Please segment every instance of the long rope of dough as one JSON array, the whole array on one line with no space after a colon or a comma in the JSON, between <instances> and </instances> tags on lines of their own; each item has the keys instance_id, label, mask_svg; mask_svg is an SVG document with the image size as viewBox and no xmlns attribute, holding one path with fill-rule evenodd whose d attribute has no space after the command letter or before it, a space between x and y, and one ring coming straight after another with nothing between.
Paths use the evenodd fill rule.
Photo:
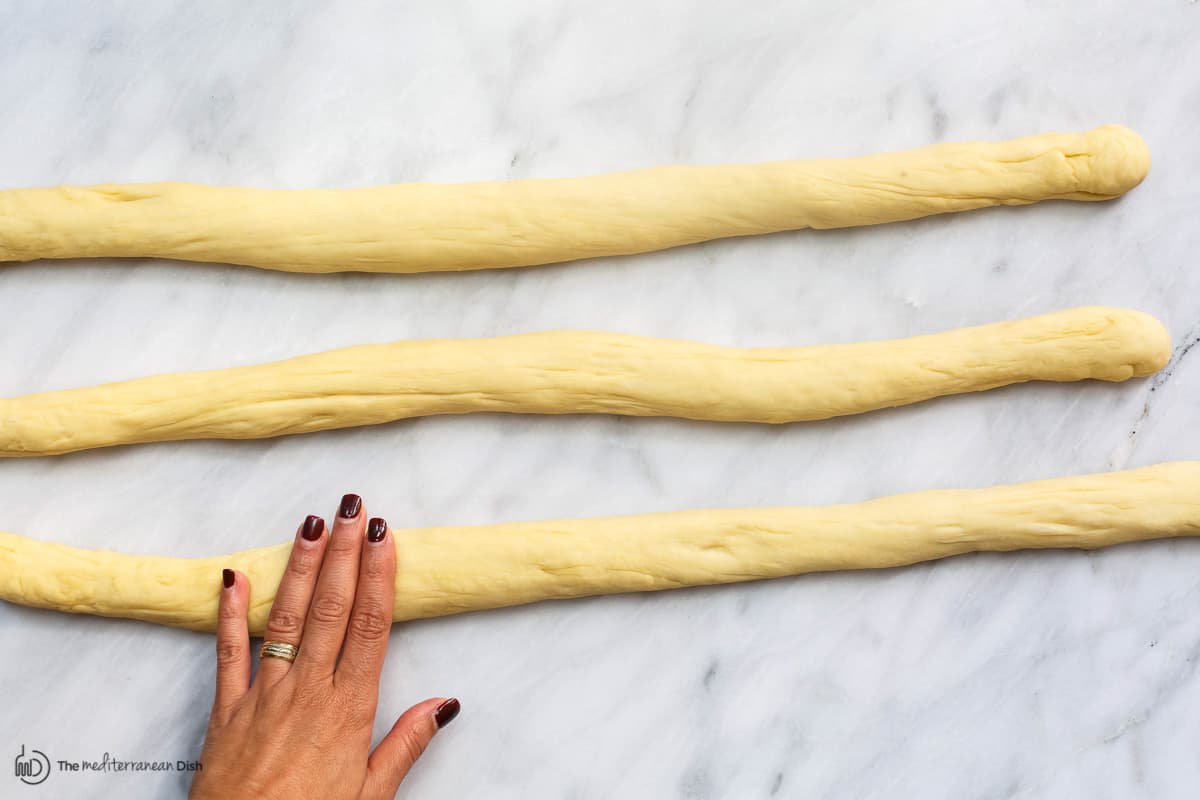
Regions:
<instances>
[{"instance_id":1,"label":"long rope of dough","mask_svg":"<svg viewBox=\"0 0 1200 800\"><path fill-rule=\"evenodd\" d=\"M976 551L1007 551L1031 548L1092 548L1147 539L1200 535L1200 462L1176 462L1126 471L971 490L927 491L835 506L684 511L609 518L394 530L398 557L394 619L399 621L562 598L728 583L822 571L894 567ZM210 558L147 557L78 549L0 532L0 599L31 606L141 620L208 631L214 629L221 568L238 568L251 580L250 630L261 635L291 547L290 543Z\"/></svg>"},{"instance_id":2,"label":"long rope of dough","mask_svg":"<svg viewBox=\"0 0 1200 800\"><path fill-rule=\"evenodd\" d=\"M0 190L0 261L92 257L152 257L233 263L296 272L366 271L403 273L536 265L589 257L645 252L713 239L805 228L833 228L890 222L997 205L1023 205L1049 199L1106 200L1132 189L1147 175L1150 159L1144 142L1129 129L1108 125L1082 133L1052 133L999 142L940 144L902 152L854 158L703 166L669 166L591 177L452 184L418 183L344 190L276 190L168 183Z\"/></svg>"},{"instance_id":3,"label":"long rope of dough","mask_svg":"<svg viewBox=\"0 0 1200 800\"><path fill-rule=\"evenodd\" d=\"M406 341L353 347L256 366L140 378L120 383L0 399L0 456L48 455L121 444L200 438L257 438L379 423L418 416L474 412L595 413L769 423L824 419L1026 381L1123 380L1152 373L1169 361L1170 337L1159 322L1140 311L1091 307L894 341L810 347L743 349L605 333L561 331L486 339Z\"/></svg>"}]
</instances>

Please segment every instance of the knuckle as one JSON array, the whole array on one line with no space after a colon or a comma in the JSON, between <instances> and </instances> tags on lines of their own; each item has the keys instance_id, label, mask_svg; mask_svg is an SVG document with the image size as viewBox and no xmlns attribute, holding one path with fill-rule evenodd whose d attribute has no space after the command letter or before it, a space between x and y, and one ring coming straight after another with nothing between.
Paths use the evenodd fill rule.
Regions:
<instances>
[{"instance_id":1,"label":"knuckle","mask_svg":"<svg viewBox=\"0 0 1200 800\"><path fill-rule=\"evenodd\" d=\"M316 707L322 707L328 704L330 699L330 691L326 685L319 683L305 683L297 686L290 700L290 704L311 708Z\"/></svg>"},{"instance_id":2,"label":"knuckle","mask_svg":"<svg viewBox=\"0 0 1200 800\"><path fill-rule=\"evenodd\" d=\"M245 648L239 644L231 642L218 642L216 652L218 666L225 667L239 665L245 659L246 655Z\"/></svg>"},{"instance_id":3,"label":"knuckle","mask_svg":"<svg viewBox=\"0 0 1200 800\"><path fill-rule=\"evenodd\" d=\"M421 757L427 746L428 740L424 737L414 728L411 728L405 732L401 738L401 747L410 763L414 763Z\"/></svg>"},{"instance_id":4,"label":"knuckle","mask_svg":"<svg viewBox=\"0 0 1200 800\"><path fill-rule=\"evenodd\" d=\"M211 738L214 733L222 730L227 727L234 718L234 706L225 706L218 703L214 705L210 713L208 724L206 728L206 738Z\"/></svg>"},{"instance_id":5,"label":"knuckle","mask_svg":"<svg viewBox=\"0 0 1200 800\"><path fill-rule=\"evenodd\" d=\"M377 558L370 558L364 560L362 567L364 577L374 580L388 577L390 573L389 570L389 564L385 559Z\"/></svg>"},{"instance_id":6,"label":"knuckle","mask_svg":"<svg viewBox=\"0 0 1200 800\"><path fill-rule=\"evenodd\" d=\"M314 620L321 623L335 623L343 621L347 616L349 609L348 600L337 594L327 593L316 597L313 601L310 612Z\"/></svg>"},{"instance_id":7,"label":"knuckle","mask_svg":"<svg viewBox=\"0 0 1200 800\"><path fill-rule=\"evenodd\" d=\"M225 602L218 605L218 617L220 620L233 621L240 619L244 614L242 610L236 603L230 602Z\"/></svg>"},{"instance_id":8,"label":"knuckle","mask_svg":"<svg viewBox=\"0 0 1200 800\"><path fill-rule=\"evenodd\" d=\"M331 537L329 546L330 550L339 554L355 553L359 551L362 546L360 538L346 531L339 530Z\"/></svg>"},{"instance_id":9,"label":"knuckle","mask_svg":"<svg viewBox=\"0 0 1200 800\"><path fill-rule=\"evenodd\" d=\"M317 572L320 562L315 553L304 551L294 552L288 568L294 578L310 578Z\"/></svg>"},{"instance_id":10,"label":"knuckle","mask_svg":"<svg viewBox=\"0 0 1200 800\"><path fill-rule=\"evenodd\" d=\"M296 695L298 690L294 682L288 680L286 675L277 682L264 689L256 699L255 706L256 713L274 716L284 714L294 705L298 703Z\"/></svg>"},{"instance_id":11,"label":"knuckle","mask_svg":"<svg viewBox=\"0 0 1200 800\"><path fill-rule=\"evenodd\" d=\"M342 714L343 724L350 730L373 727L375 715L375 708L363 701L359 700L352 696L346 704Z\"/></svg>"},{"instance_id":12,"label":"knuckle","mask_svg":"<svg viewBox=\"0 0 1200 800\"><path fill-rule=\"evenodd\" d=\"M239 723L239 713L243 706L243 701L239 700L227 703L218 702L213 705L206 730L206 738L211 738L214 733L228 731Z\"/></svg>"},{"instance_id":13,"label":"knuckle","mask_svg":"<svg viewBox=\"0 0 1200 800\"><path fill-rule=\"evenodd\" d=\"M391 620L389 615L385 615L380 608L361 608L355 610L350 621L350 631L360 639L375 642L382 640L389 631Z\"/></svg>"},{"instance_id":14,"label":"knuckle","mask_svg":"<svg viewBox=\"0 0 1200 800\"><path fill-rule=\"evenodd\" d=\"M268 629L275 635L289 636L299 634L303 624L303 617L291 609L284 607L273 607L268 618Z\"/></svg>"}]
</instances>

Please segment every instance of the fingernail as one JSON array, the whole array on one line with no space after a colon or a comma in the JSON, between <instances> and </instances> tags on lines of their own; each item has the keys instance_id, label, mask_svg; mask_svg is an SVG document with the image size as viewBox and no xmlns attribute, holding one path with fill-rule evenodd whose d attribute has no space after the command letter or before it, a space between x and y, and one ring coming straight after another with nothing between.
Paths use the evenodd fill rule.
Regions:
<instances>
[{"instance_id":1,"label":"fingernail","mask_svg":"<svg viewBox=\"0 0 1200 800\"><path fill-rule=\"evenodd\" d=\"M362 500L361 497L355 494L346 494L342 499L339 511L339 516L346 519L353 519L360 513Z\"/></svg>"},{"instance_id":2,"label":"fingernail","mask_svg":"<svg viewBox=\"0 0 1200 800\"><path fill-rule=\"evenodd\" d=\"M381 542L387 533L388 525L385 519L379 518L372 518L369 522L367 530L367 538L369 542L376 543Z\"/></svg>"},{"instance_id":3,"label":"fingernail","mask_svg":"<svg viewBox=\"0 0 1200 800\"><path fill-rule=\"evenodd\" d=\"M457 717L461 709L461 705L458 699L452 698L445 701L436 708L434 718L438 729L442 729Z\"/></svg>"},{"instance_id":4,"label":"fingernail","mask_svg":"<svg viewBox=\"0 0 1200 800\"><path fill-rule=\"evenodd\" d=\"M321 537L324 527L324 522L321 517L314 515L309 515L306 519L303 526L301 534L303 538L308 541L316 541Z\"/></svg>"},{"instance_id":5,"label":"fingernail","mask_svg":"<svg viewBox=\"0 0 1200 800\"><path fill-rule=\"evenodd\" d=\"M232 570L227 568L223 569L222 576L223 584L226 589L233 587L236 577L235 572Z\"/></svg>"}]
</instances>

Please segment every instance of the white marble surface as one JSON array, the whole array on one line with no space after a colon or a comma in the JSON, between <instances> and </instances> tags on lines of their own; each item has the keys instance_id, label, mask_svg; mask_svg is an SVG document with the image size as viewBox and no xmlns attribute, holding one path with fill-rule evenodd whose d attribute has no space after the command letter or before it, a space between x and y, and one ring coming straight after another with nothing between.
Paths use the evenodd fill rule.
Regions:
<instances>
[{"instance_id":1,"label":"white marble surface","mask_svg":"<svg viewBox=\"0 0 1200 800\"><path fill-rule=\"evenodd\" d=\"M1090 303L1129 305L1160 315L1177 341L1176 361L1156 384L1024 386L826 423L779 428L606 418L436 418L266 442L190 442L0 463L0 528L80 546L181 555L213 554L285 539L307 512L331 513L341 492L356 491L396 526L599 515L694 507L838 502L927 487L968 487L1200 457L1200 356L1185 353L1200 334L1200 273L1194 267L1200 199L1200 6L1192 2L791 2L633 0L525 3L9 3L0 9L0 186L169 179L291 187L564 175L656 164L861 154L949 139L998 138L1119 121L1143 133L1155 157L1151 178L1121 202L1000 209L884 227L720 242L652 255L506 272L424 276L294 276L234 267L157 262L38 263L0 266L0 394L10 395L160 372L243 364L365 341L587 327L755 346L899 337ZM465 708L413 773L401 796L495 798L1193 797L1200 780L1200 544L1182 541L1079 552L971 556L886 572L814 576L749 585L555 603L399 626L392 637L377 734L408 704L432 694L457 694ZM71 616L0 606L0 754L9 765L22 743L56 758L195 758L212 690L211 638L137 623ZM23 787L0 767L0 797L171 796L184 790L180 775L53 776L38 788Z\"/></svg>"}]
</instances>

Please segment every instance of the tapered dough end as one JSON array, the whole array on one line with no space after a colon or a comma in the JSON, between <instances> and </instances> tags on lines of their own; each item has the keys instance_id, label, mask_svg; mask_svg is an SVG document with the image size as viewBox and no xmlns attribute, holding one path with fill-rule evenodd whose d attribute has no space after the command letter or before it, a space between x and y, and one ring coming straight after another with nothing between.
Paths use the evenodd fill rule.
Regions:
<instances>
[{"instance_id":1,"label":"tapered dough end","mask_svg":"<svg viewBox=\"0 0 1200 800\"><path fill-rule=\"evenodd\" d=\"M1079 193L1092 196L1096 199L1114 198L1131 190L1143 181L1149 171L1151 160L1149 150L1143 139L1134 131L1119 125L1104 125L1083 134L1085 146L1083 153L1068 153L1068 160L1076 175Z\"/></svg>"},{"instance_id":2,"label":"tapered dough end","mask_svg":"<svg viewBox=\"0 0 1200 800\"><path fill-rule=\"evenodd\" d=\"M1120 319L1113 319L1122 339L1128 343L1129 364L1135 377L1144 377L1152 374L1165 367L1171 358L1172 346L1170 335L1164 325L1154 317L1141 311L1122 309Z\"/></svg>"}]
</instances>

